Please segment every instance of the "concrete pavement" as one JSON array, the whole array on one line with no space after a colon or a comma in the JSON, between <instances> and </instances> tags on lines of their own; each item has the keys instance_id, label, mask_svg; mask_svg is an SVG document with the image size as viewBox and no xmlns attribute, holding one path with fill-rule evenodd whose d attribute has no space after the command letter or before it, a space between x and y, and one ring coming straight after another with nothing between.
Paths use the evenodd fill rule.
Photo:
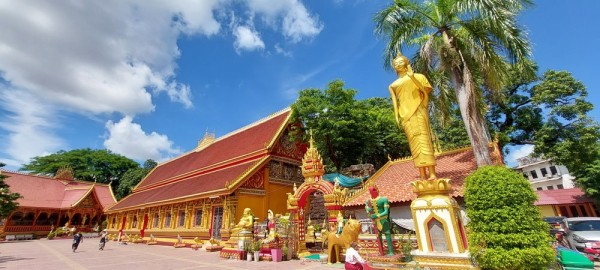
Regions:
<instances>
[{"instance_id":1,"label":"concrete pavement","mask_svg":"<svg viewBox=\"0 0 600 270\"><path fill-rule=\"evenodd\" d=\"M125 269L129 270L136 269L227 269L274 269L281 270L286 269L327 270L344 269L342 264L327 265L319 262L296 260L280 262L252 262L224 259L220 258L218 252L207 252L203 250L195 251L189 248L175 248L167 246L150 246L143 244L136 244L120 245L112 241L108 242L103 251L98 250L98 238L85 238L75 253L71 251L72 239L59 239L49 240L45 239L13 242L0 242L0 269L50 270L59 269L81 269L110 270Z\"/></svg>"}]
</instances>

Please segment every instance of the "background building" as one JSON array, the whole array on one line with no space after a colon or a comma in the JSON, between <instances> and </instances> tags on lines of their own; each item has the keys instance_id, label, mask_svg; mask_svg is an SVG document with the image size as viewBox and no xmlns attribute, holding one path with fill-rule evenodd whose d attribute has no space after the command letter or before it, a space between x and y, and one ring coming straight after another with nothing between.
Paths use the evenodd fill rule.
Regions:
<instances>
[{"instance_id":1,"label":"background building","mask_svg":"<svg viewBox=\"0 0 600 270\"><path fill-rule=\"evenodd\" d=\"M519 165L513 169L523 173L523 174L530 182L535 190L569 189L574 187L574 177L570 175L568 169L564 166L555 164L550 160L528 156L516 160Z\"/></svg>"},{"instance_id":2,"label":"background building","mask_svg":"<svg viewBox=\"0 0 600 270\"><path fill-rule=\"evenodd\" d=\"M5 219L0 222L0 238L14 239L46 236L52 228L63 227L73 228L85 232L89 232L99 228L105 218L104 211L115 204L116 200L111 189L110 185L74 180L71 169L64 169L58 171L55 177L40 176L6 171L0 171L6 177L5 181L10 187L11 192L18 193L23 197L17 200L19 206Z\"/></svg>"}]
</instances>

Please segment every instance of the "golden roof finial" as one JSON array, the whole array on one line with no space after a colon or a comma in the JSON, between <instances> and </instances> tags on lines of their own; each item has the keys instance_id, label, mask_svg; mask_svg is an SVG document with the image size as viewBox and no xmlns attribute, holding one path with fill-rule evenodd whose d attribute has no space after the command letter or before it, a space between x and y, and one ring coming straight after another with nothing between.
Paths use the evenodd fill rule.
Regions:
<instances>
[{"instance_id":1,"label":"golden roof finial","mask_svg":"<svg viewBox=\"0 0 600 270\"><path fill-rule=\"evenodd\" d=\"M309 147L306 152L302 161L302 174L307 178L312 178L316 176L321 177L324 173L324 167L321 156L318 151L314 145L313 134L311 129L309 132L310 136L309 143Z\"/></svg>"}]
</instances>

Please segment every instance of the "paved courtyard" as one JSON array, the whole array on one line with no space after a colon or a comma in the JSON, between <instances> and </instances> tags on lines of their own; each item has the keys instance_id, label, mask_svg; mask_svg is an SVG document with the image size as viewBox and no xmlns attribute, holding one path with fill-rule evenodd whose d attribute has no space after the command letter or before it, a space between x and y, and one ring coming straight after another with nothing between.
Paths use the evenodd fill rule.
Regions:
<instances>
[{"instance_id":1,"label":"paved courtyard","mask_svg":"<svg viewBox=\"0 0 600 270\"><path fill-rule=\"evenodd\" d=\"M256 269L275 269L279 270L298 269L330 270L343 269L343 264L329 265L317 262L296 260L280 262L249 262L237 260L220 259L218 253L212 253L201 250L195 251L189 248L176 248L165 246L149 246L142 244L119 245L112 241L108 243L103 251L98 250L98 238L92 238L83 240L75 254L70 249L71 239L38 240L11 242L0 242L0 269L50 270L57 269L108 269L112 270L121 269Z\"/></svg>"}]
</instances>

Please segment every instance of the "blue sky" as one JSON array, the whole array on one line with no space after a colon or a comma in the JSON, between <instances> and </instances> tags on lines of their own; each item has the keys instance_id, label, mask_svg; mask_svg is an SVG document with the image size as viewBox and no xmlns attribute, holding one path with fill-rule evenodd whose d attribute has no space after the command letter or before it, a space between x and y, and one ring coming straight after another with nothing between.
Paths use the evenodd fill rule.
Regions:
<instances>
[{"instance_id":1,"label":"blue sky","mask_svg":"<svg viewBox=\"0 0 600 270\"><path fill-rule=\"evenodd\" d=\"M328 82L339 78L358 91L358 99L388 96L387 86L396 75L383 69L382 54L386 41L374 35L373 15L392 1L328 0L319 1L273 0L115 1L96 2L0 1L0 89L0 161L7 164L8 169L17 169L31 157L80 148L107 149L141 162L149 158L162 161L193 149L207 130L222 136L289 106L295 101L298 91L307 88L325 88ZM567 6L564 1L544 0L522 14L520 20L527 30L532 43L534 57L543 72L547 69L568 70L588 87L589 99L596 107L592 115L596 121L600 121L600 86L596 66L600 61L600 54L597 49L600 38L595 32L600 2L591 0L574 2ZM531 151L530 147L516 148L508 158L508 162Z\"/></svg>"}]
</instances>

